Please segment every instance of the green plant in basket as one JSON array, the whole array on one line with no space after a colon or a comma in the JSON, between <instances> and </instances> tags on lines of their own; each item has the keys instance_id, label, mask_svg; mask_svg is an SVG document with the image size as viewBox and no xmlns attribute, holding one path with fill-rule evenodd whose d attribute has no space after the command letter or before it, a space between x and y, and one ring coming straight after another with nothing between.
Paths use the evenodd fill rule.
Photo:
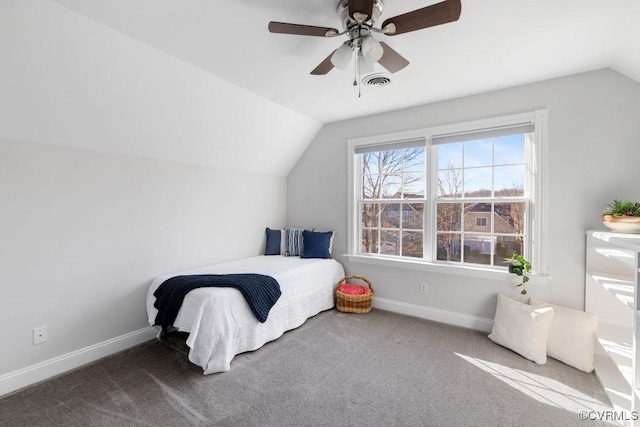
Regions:
<instances>
[{"instance_id":1,"label":"green plant in basket","mask_svg":"<svg viewBox=\"0 0 640 427\"><path fill-rule=\"evenodd\" d=\"M530 273L531 269L531 265L523 256L518 254L515 251L510 258L506 259L506 262L508 262L509 272L521 277L522 277L522 282L515 286L522 287L521 294L527 295L526 284L529 280L528 274Z\"/></svg>"}]
</instances>

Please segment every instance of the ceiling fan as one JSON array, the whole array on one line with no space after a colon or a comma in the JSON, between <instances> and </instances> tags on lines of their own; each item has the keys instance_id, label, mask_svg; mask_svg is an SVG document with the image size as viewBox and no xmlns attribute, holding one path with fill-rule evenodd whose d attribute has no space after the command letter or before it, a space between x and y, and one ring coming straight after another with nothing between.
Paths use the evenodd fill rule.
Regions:
<instances>
[{"instance_id":1,"label":"ceiling fan","mask_svg":"<svg viewBox=\"0 0 640 427\"><path fill-rule=\"evenodd\" d=\"M352 57L355 57L356 79L358 75L373 72L373 64L377 62L390 72L395 73L409 65L409 61L403 57L384 42L380 42L373 37L373 33L381 33L389 36L393 36L455 21L459 19L461 12L461 0L447 0L391 18L386 19L378 29L376 25L382 13L383 0L341 0L338 6L338 14L342 20L343 32L333 28L304 25L271 21L268 26L269 31L273 33L325 37L335 37L345 34L350 38L322 61L310 74L315 75L325 75L335 67L344 70L348 67Z\"/></svg>"}]
</instances>

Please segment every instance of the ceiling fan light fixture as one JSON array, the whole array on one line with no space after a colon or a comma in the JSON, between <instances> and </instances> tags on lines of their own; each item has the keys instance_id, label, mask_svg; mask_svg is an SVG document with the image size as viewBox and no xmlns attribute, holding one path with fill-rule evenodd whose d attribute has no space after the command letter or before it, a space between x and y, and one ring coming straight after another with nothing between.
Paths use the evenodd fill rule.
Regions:
<instances>
[{"instance_id":1,"label":"ceiling fan light fixture","mask_svg":"<svg viewBox=\"0 0 640 427\"><path fill-rule=\"evenodd\" d=\"M374 72L374 65L375 61L367 61L365 57L360 53L358 54L359 70L359 74L370 74Z\"/></svg>"},{"instance_id":2,"label":"ceiling fan light fixture","mask_svg":"<svg viewBox=\"0 0 640 427\"><path fill-rule=\"evenodd\" d=\"M361 44L361 49L362 55L366 62L374 63L379 61L383 55L384 50L379 41L370 35L364 37Z\"/></svg>"},{"instance_id":3,"label":"ceiling fan light fixture","mask_svg":"<svg viewBox=\"0 0 640 427\"><path fill-rule=\"evenodd\" d=\"M331 62L333 66L341 70L346 70L351 60L352 54L352 47L350 42L346 42L336 50L331 57Z\"/></svg>"}]
</instances>

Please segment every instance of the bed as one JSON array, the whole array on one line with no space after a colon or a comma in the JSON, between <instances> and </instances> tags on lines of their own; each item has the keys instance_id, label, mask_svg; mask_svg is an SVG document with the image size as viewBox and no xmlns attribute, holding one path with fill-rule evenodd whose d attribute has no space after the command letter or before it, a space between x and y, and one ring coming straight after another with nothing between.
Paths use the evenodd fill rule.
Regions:
<instances>
[{"instance_id":1,"label":"bed","mask_svg":"<svg viewBox=\"0 0 640 427\"><path fill-rule=\"evenodd\" d=\"M189 333L186 343L190 349L189 361L203 368L205 374L228 371L232 360L237 354L258 349L266 343L276 339L285 332L300 326L310 317L333 307L335 290L338 282L345 274L341 264L332 259L302 258L295 256L257 256L163 276L156 278L149 287L147 298L147 310L149 322L153 326L157 314L153 293L167 279L180 275L254 273L270 276L278 281L282 294L269 313L267 320L263 323L259 322L238 290L231 288L200 288L187 293L173 326L180 331Z\"/></svg>"}]
</instances>

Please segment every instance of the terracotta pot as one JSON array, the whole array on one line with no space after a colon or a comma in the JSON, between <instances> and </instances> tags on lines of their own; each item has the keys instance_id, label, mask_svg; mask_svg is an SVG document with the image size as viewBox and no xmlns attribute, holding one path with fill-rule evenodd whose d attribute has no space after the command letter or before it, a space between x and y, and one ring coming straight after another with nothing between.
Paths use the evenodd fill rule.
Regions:
<instances>
[{"instance_id":1,"label":"terracotta pot","mask_svg":"<svg viewBox=\"0 0 640 427\"><path fill-rule=\"evenodd\" d=\"M623 216L603 215L602 220L603 224L610 229L617 232L630 233L640 233L640 217L632 216Z\"/></svg>"}]
</instances>

